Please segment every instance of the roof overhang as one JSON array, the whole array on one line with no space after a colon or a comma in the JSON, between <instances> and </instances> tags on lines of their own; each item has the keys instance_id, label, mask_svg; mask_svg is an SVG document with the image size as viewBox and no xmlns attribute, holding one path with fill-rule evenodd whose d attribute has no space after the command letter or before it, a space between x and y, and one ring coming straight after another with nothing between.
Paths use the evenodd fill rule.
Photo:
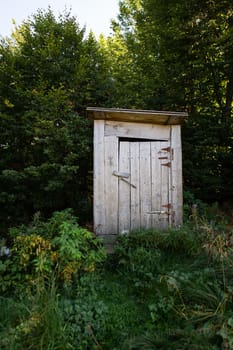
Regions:
<instances>
[{"instance_id":1,"label":"roof overhang","mask_svg":"<svg viewBox=\"0 0 233 350\"><path fill-rule=\"evenodd\" d=\"M181 124L188 115L186 112L174 112L166 111L144 110L125 109L109 108L87 107L87 114L90 119L97 120L111 120L123 122L149 123L153 124L172 125L177 125Z\"/></svg>"}]
</instances>

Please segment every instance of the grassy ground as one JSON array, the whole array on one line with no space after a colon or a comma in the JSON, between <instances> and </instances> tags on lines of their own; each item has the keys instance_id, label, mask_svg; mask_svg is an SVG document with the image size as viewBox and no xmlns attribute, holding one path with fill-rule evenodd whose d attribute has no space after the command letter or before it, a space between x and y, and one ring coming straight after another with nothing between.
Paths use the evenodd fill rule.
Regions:
<instances>
[{"instance_id":1,"label":"grassy ground","mask_svg":"<svg viewBox=\"0 0 233 350\"><path fill-rule=\"evenodd\" d=\"M23 281L16 294L13 289L2 294L0 301L0 346L1 350L30 349L90 350L161 349L167 350L172 349L198 349L213 350L233 348L233 281L232 276L233 254L233 233L231 228L225 229L225 224L198 219L190 222L182 228L161 233L153 231L139 232L120 238L114 254L110 256L93 271L80 271L70 283L61 283L55 274L38 276L36 286L29 288Z\"/></svg>"}]
</instances>

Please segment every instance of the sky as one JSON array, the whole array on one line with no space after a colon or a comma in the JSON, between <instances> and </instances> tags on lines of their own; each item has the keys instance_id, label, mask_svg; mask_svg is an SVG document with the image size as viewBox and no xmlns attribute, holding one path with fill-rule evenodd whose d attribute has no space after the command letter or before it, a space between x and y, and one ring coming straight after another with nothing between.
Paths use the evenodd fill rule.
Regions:
<instances>
[{"instance_id":1,"label":"sky","mask_svg":"<svg viewBox=\"0 0 233 350\"><path fill-rule=\"evenodd\" d=\"M97 38L101 33L107 35L111 33L110 26L111 19L116 18L118 13L118 6L119 0L0 0L0 36L6 37L11 35L12 30L14 26L11 19L15 19L17 27L20 24L39 9L47 9L49 5L56 16L64 12L65 8L70 9L71 7L71 14L77 17L77 20L81 28L85 25L88 33L92 29Z\"/></svg>"}]
</instances>

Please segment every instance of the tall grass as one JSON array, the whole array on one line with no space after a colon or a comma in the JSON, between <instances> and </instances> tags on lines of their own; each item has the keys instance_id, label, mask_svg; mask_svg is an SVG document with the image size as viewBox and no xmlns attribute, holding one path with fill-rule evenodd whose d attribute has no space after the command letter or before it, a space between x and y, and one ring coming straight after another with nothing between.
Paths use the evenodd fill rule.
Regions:
<instances>
[{"instance_id":1,"label":"tall grass","mask_svg":"<svg viewBox=\"0 0 233 350\"><path fill-rule=\"evenodd\" d=\"M19 295L0 297L0 350L141 350L167 350L171 349L188 350L233 350L233 230L225 230L224 221L199 217L196 212L183 227L160 232L151 230L135 232L127 236L119 237L115 251L100 268L92 272L85 271L81 274L75 275L73 280L67 285L59 282L57 276L40 273L29 288L19 289Z\"/></svg>"},{"instance_id":2,"label":"tall grass","mask_svg":"<svg viewBox=\"0 0 233 350\"><path fill-rule=\"evenodd\" d=\"M22 295L13 299L1 298L1 316L3 323L2 322L0 345L2 350L21 350L25 349L38 350L64 350L69 349L65 333L65 326L63 319L62 311L59 306L59 295L53 278L48 280L41 279L36 282L35 291L29 295L28 293L23 297Z\"/></svg>"}]
</instances>

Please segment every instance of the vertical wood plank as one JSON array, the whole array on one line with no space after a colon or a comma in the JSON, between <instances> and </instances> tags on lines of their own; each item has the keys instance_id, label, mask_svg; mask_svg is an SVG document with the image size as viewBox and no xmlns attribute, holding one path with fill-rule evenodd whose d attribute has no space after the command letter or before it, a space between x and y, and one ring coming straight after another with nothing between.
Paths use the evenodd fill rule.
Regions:
<instances>
[{"instance_id":1,"label":"vertical wood plank","mask_svg":"<svg viewBox=\"0 0 233 350\"><path fill-rule=\"evenodd\" d=\"M119 233L124 234L129 232L130 230L130 203L131 187L130 185L131 181L131 177L130 177L125 180L129 182L129 183L127 183L119 178L119 196L118 194L119 202ZM130 173L130 143L128 142L120 142L119 149L119 171L122 172Z\"/></svg>"},{"instance_id":2,"label":"vertical wood plank","mask_svg":"<svg viewBox=\"0 0 233 350\"><path fill-rule=\"evenodd\" d=\"M159 225L161 229L165 229L168 227L169 219L170 210L169 207L164 207L170 205L169 190L170 185L169 181L170 175L170 170L171 168L162 164L169 164L171 160L171 153L167 151L163 150L170 146L170 143L166 142L160 142L160 147L161 151L160 156L162 158L166 158L167 156L167 159L161 159L161 180L160 184L161 190L161 211L165 211L167 213L165 214L161 214L160 217L160 225Z\"/></svg>"},{"instance_id":3,"label":"vertical wood plank","mask_svg":"<svg viewBox=\"0 0 233 350\"><path fill-rule=\"evenodd\" d=\"M135 230L140 228L140 184L139 180L140 176L139 157L139 142L130 142L130 146L131 168L131 183L135 185L136 188L132 187L131 188L131 230Z\"/></svg>"},{"instance_id":4,"label":"vertical wood plank","mask_svg":"<svg viewBox=\"0 0 233 350\"><path fill-rule=\"evenodd\" d=\"M118 138L114 136L109 136L104 138L105 142L104 155L105 178L104 195L105 199L104 203L105 211L105 234L112 235L118 234L118 178L112 174L113 172L118 170Z\"/></svg>"},{"instance_id":5,"label":"vertical wood plank","mask_svg":"<svg viewBox=\"0 0 233 350\"><path fill-rule=\"evenodd\" d=\"M147 229L151 228L151 173L151 169L150 154L151 150L150 146L150 142L140 142L140 198L140 210L141 224L141 228L143 228Z\"/></svg>"},{"instance_id":6,"label":"vertical wood plank","mask_svg":"<svg viewBox=\"0 0 233 350\"><path fill-rule=\"evenodd\" d=\"M93 211L94 221L94 230L97 235L101 235L105 233L105 215L104 204L105 200L104 195L104 178L105 174L104 167L104 148L105 150L104 143L104 121L100 120L95 120L94 123L94 185L93 183L94 191Z\"/></svg>"},{"instance_id":7,"label":"vertical wood plank","mask_svg":"<svg viewBox=\"0 0 233 350\"><path fill-rule=\"evenodd\" d=\"M183 220L183 200L182 177L182 157L181 134L181 129L180 125L175 125L171 127L171 146L173 150L172 173L171 175L172 179L172 183L171 187L172 191L172 201L174 214L172 223L174 226L178 226L182 224Z\"/></svg>"},{"instance_id":8,"label":"vertical wood plank","mask_svg":"<svg viewBox=\"0 0 233 350\"><path fill-rule=\"evenodd\" d=\"M159 159L160 153L160 142L151 142L151 176L152 198L152 212L154 212L151 219L152 221L152 227L155 228L160 228L160 216L159 212L161 211L162 200L161 195L161 175L162 177L161 160Z\"/></svg>"}]
</instances>

